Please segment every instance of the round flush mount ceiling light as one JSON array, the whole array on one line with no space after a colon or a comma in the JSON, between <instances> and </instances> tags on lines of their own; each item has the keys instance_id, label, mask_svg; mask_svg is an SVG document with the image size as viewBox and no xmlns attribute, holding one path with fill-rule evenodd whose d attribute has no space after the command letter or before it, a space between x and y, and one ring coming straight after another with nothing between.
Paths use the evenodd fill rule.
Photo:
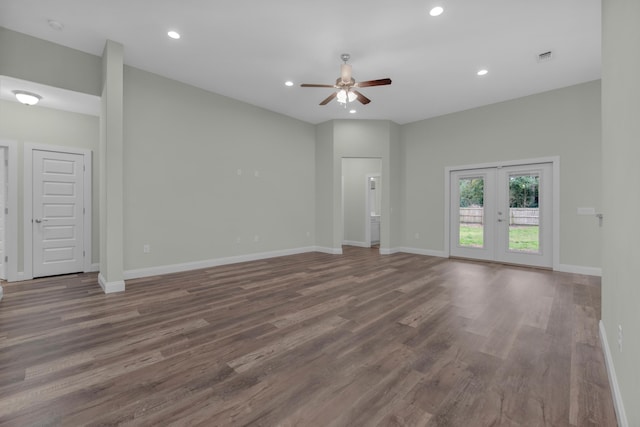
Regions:
<instances>
[{"instance_id":1,"label":"round flush mount ceiling light","mask_svg":"<svg viewBox=\"0 0 640 427\"><path fill-rule=\"evenodd\" d=\"M351 114L355 114L357 111L354 109L352 109L348 112Z\"/></svg>"},{"instance_id":2,"label":"round flush mount ceiling light","mask_svg":"<svg viewBox=\"0 0 640 427\"><path fill-rule=\"evenodd\" d=\"M486 69L482 69L478 70L476 74L479 76L484 76L488 74L488 70Z\"/></svg>"},{"instance_id":3,"label":"round flush mount ceiling light","mask_svg":"<svg viewBox=\"0 0 640 427\"><path fill-rule=\"evenodd\" d=\"M176 31L172 30L167 33L167 34L170 38L175 39L180 39L181 35Z\"/></svg>"},{"instance_id":4,"label":"round flush mount ceiling light","mask_svg":"<svg viewBox=\"0 0 640 427\"><path fill-rule=\"evenodd\" d=\"M442 14L444 10L443 7L439 6L436 6L431 9L429 13L431 17L436 17Z\"/></svg>"},{"instance_id":5,"label":"round flush mount ceiling light","mask_svg":"<svg viewBox=\"0 0 640 427\"><path fill-rule=\"evenodd\" d=\"M285 84L286 86L290 87L294 85L295 84L291 81L286 81Z\"/></svg>"},{"instance_id":6,"label":"round flush mount ceiling light","mask_svg":"<svg viewBox=\"0 0 640 427\"><path fill-rule=\"evenodd\" d=\"M42 98L40 95L33 93L25 91L19 90L14 90L13 92L17 100L23 104L31 106L37 104Z\"/></svg>"},{"instance_id":7,"label":"round flush mount ceiling light","mask_svg":"<svg viewBox=\"0 0 640 427\"><path fill-rule=\"evenodd\" d=\"M64 25L60 22L55 20L50 19L49 21L48 19L48 25L53 29L57 31L61 31L64 29Z\"/></svg>"}]
</instances>

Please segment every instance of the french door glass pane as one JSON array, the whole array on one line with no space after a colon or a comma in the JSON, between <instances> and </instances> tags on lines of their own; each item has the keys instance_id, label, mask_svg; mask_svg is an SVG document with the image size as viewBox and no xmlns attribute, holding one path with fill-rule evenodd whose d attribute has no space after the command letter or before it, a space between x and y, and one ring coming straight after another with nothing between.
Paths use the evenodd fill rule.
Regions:
<instances>
[{"instance_id":1,"label":"french door glass pane","mask_svg":"<svg viewBox=\"0 0 640 427\"><path fill-rule=\"evenodd\" d=\"M540 177L537 175L511 175L509 178L509 250L523 252L536 253L540 253L539 214L539 187Z\"/></svg>"},{"instance_id":2,"label":"french door glass pane","mask_svg":"<svg viewBox=\"0 0 640 427\"><path fill-rule=\"evenodd\" d=\"M469 247L484 248L484 179L480 177L475 178L459 178L459 246L464 247Z\"/></svg>"}]
</instances>

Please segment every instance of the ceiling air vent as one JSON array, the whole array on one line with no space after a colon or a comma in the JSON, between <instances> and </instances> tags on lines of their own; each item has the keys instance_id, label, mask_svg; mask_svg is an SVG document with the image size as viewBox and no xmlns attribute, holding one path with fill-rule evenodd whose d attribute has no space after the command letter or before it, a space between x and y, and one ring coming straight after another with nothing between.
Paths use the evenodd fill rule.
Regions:
<instances>
[{"instance_id":1,"label":"ceiling air vent","mask_svg":"<svg viewBox=\"0 0 640 427\"><path fill-rule=\"evenodd\" d=\"M553 54L552 51L545 51L547 52L540 53L537 57L537 62L545 62L549 61L553 58Z\"/></svg>"}]
</instances>

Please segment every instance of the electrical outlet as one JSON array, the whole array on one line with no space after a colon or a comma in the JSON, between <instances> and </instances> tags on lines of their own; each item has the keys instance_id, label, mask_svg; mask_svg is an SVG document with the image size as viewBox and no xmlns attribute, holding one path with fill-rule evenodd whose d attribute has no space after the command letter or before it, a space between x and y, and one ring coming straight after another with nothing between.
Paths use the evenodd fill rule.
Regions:
<instances>
[{"instance_id":1,"label":"electrical outlet","mask_svg":"<svg viewBox=\"0 0 640 427\"><path fill-rule=\"evenodd\" d=\"M236 243L239 244L241 243L241 237L238 236L236 239Z\"/></svg>"},{"instance_id":2,"label":"electrical outlet","mask_svg":"<svg viewBox=\"0 0 640 427\"><path fill-rule=\"evenodd\" d=\"M310 231L307 231L306 233L306 237L310 237L311 235Z\"/></svg>"},{"instance_id":3,"label":"electrical outlet","mask_svg":"<svg viewBox=\"0 0 640 427\"><path fill-rule=\"evenodd\" d=\"M259 235L255 234L257 235L254 235L254 242L259 242L260 238Z\"/></svg>"},{"instance_id":4,"label":"electrical outlet","mask_svg":"<svg viewBox=\"0 0 640 427\"><path fill-rule=\"evenodd\" d=\"M150 245L148 244L144 244L143 247L143 253L147 254L150 253Z\"/></svg>"},{"instance_id":5,"label":"electrical outlet","mask_svg":"<svg viewBox=\"0 0 640 427\"><path fill-rule=\"evenodd\" d=\"M415 233L415 239L419 239L420 238L420 234L419 233Z\"/></svg>"},{"instance_id":6,"label":"electrical outlet","mask_svg":"<svg viewBox=\"0 0 640 427\"><path fill-rule=\"evenodd\" d=\"M622 325L619 324L618 327L618 339L619 351L622 352L623 340L623 330Z\"/></svg>"}]
</instances>

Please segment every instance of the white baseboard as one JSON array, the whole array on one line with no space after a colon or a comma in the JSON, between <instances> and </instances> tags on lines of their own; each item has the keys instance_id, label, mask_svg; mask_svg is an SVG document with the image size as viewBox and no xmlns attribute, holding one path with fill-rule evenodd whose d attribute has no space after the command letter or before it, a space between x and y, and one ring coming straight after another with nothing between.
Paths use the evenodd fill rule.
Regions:
<instances>
[{"instance_id":1,"label":"white baseboard","mask_svg":"<svg viewBox=\"0 0 640 427\"><path fill-rule=\"evenodd\" d=\"M3 289L1 285L0 287L0 301L2 300L3 296Z\"/></svg>"},{"instance_id":2,"label":"white baseboard","mask_svg":"<svg viewBox=\"0 0 640 427\"><path fill-rule=\"evenodd\" d=\"M333 248L325 247L315 246L313 250L313 251L318 252L336 255L342 255L343 253L342 248Z\"/></svg>"},{"instance_id":3,"label":"white baseboard","mask_svg":"<svg viewBox=\"0 0 640 427\"><path fill-rule=\"evenodd\" d=\"M605 326L602 320L600 320L599 325L601 343L604 353L606 366L610 383L613 401L618 423L620 427L629 427L624 406L615 371L612 357L606 334Z\"/></svg>"},{"instance_id":4,"label":"white baseboard","mask_svg":"<svg viewBox=\"0 0 640 427\"><path fill-rule=\"evenodd\" d=\"M416 248L403 247L396 248L397 252L401 252L413 254L431 256L445 258L449 258L448 254L444 251L433 250Z\"/></svg>"},{"instance_id":5,"label":"white baseboard","mask_svg":"<svg viewBox=\"0 0 640 427\"><path fill-rule=\"evenodd\" d=\"M107 282L102 274L103 273L99 273L98 278L99 283L105 294L125 291L125 284L124 280L117 281Z\"/></svg>"},{"instance_id":6,"label":"white baseboard","mask_svg":"<svg viewBox=\"0 0 640 427\"><path fill-rule=\"evenodd\" d=\"M580 266L570 265L564 264L560 264L554 267L554 271L586 275L601 277L602 276L602 272L601 268Z\"/></svg>"},{"instance_id":7,"label":"white baseboard","mask_svg":"<svg viewBox=\"0 0 640 427\"><path fill-rule=\"evenodd\" d=\"M382 248L382 246L379 250L379 253L382 255L389 255L401 252L398 248Z\"/></svg>"},{"instance_id":8,"label":"white baseboard","mask_svg":"<svg viewBox=\"0 0 640 427\"><path fill-rule=\"evenodd\" d=\"M348 241L346 240L342 242L343 245L361 247L370 248L370 244L369 246L366 242L352 241Z\"/></svg>"},{"instance_id":9,"label":"white baseboard","mask_svg":"<svg viewBox=\"0 0 640 427\"><path fill-rule=\"evenodd\" d=\"M326 252L314 247L299 248L266 252L228 257L184 263L145 268L125 271L124 276L125 280L180 272L212 267L243 262L260 260L277 257L317 251L320 252Z\"/></svg>"}]
</instances>

